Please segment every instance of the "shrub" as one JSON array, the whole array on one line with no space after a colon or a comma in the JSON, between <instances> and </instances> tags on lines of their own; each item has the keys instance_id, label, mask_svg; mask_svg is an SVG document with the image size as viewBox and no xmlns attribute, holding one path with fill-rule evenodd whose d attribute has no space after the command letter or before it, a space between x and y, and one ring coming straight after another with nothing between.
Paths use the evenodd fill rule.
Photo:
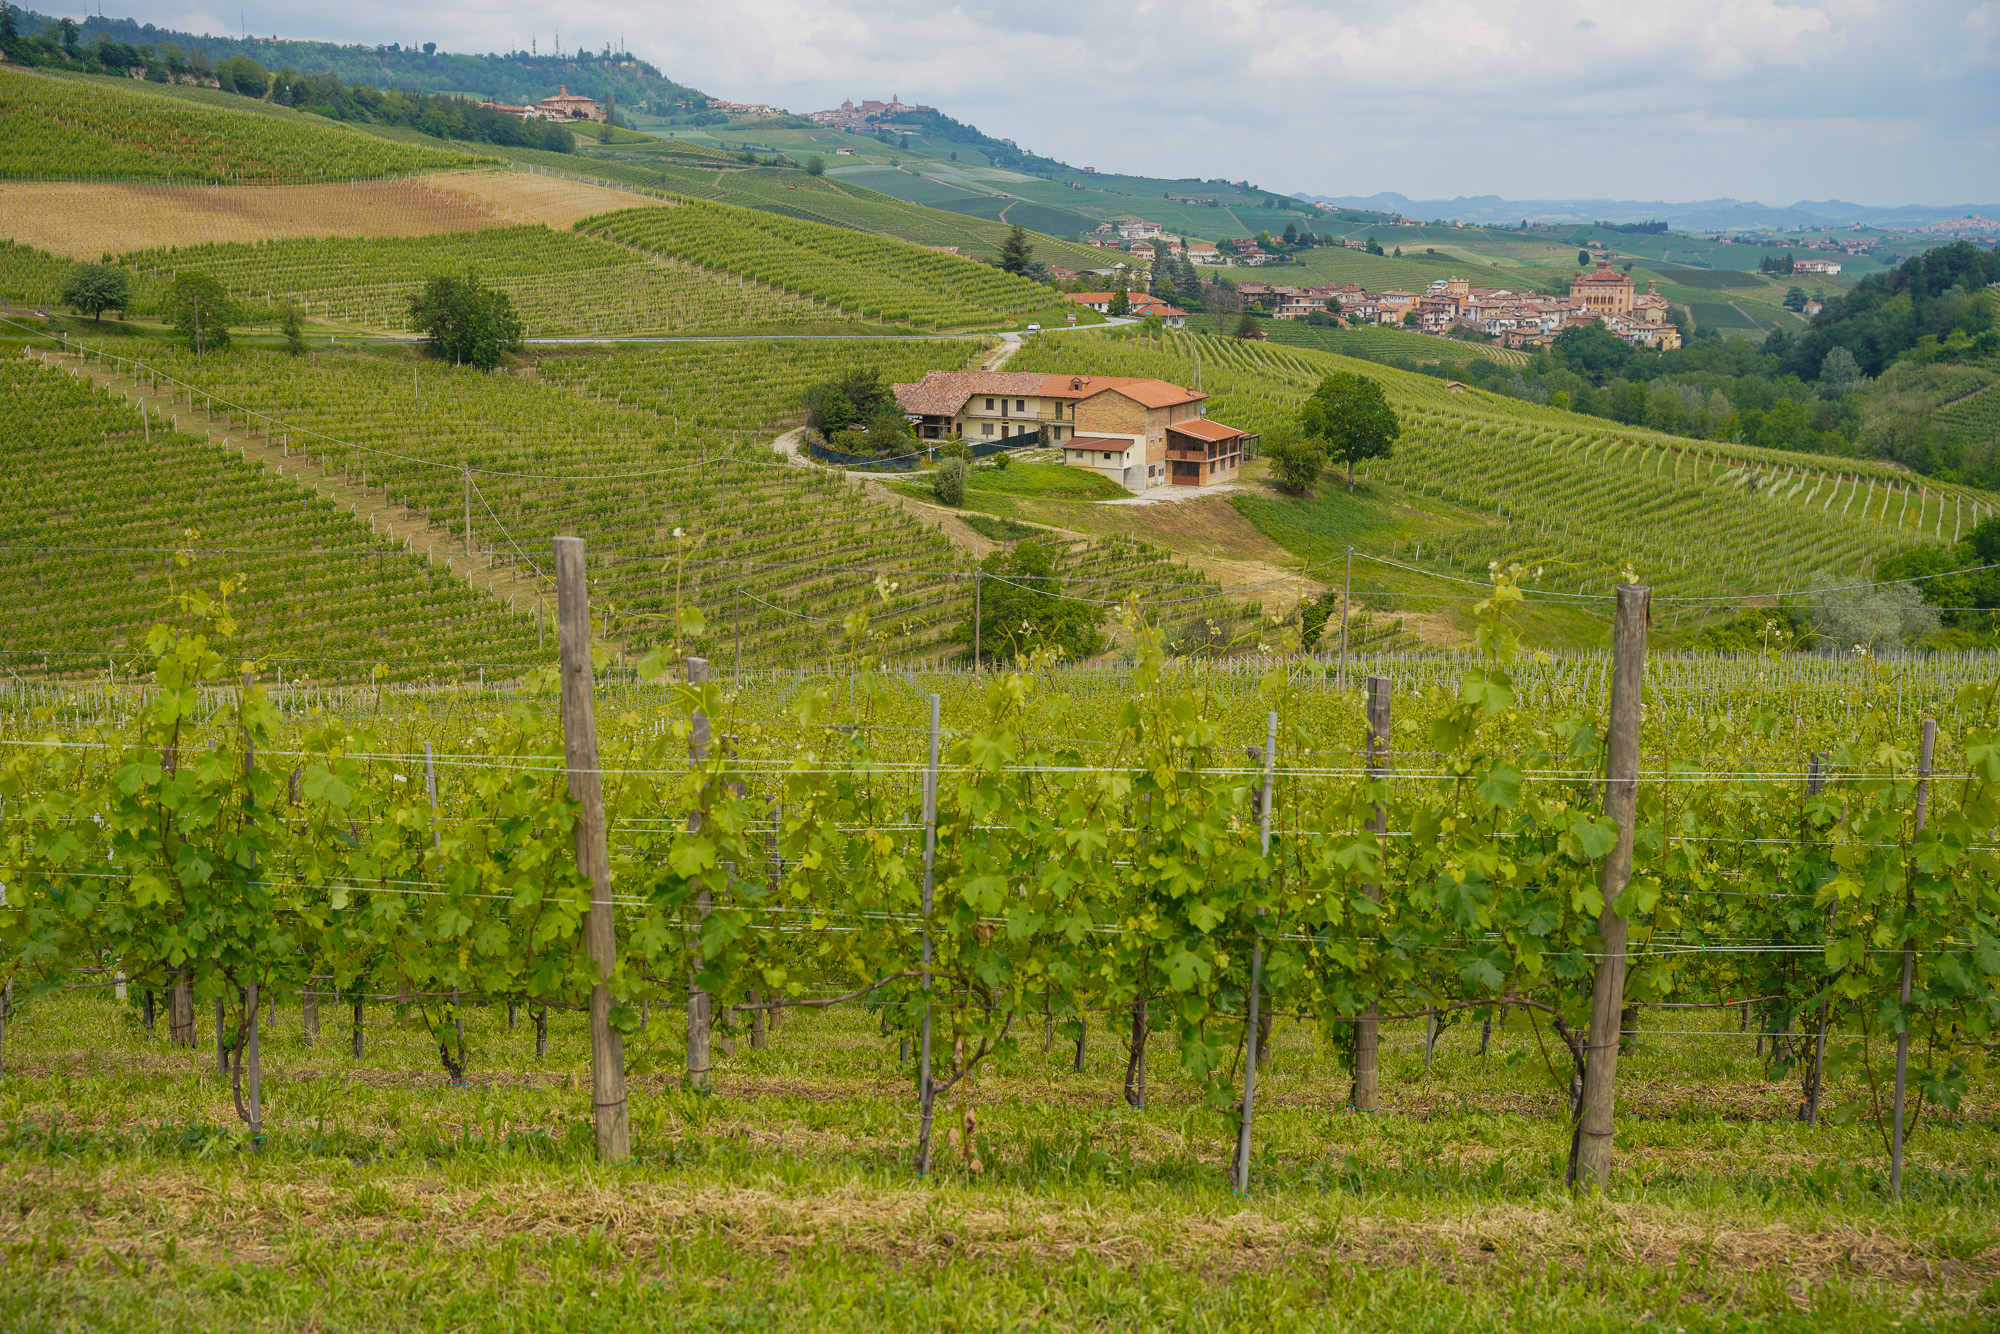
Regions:
<instances>
[{"instance_id":1,"label":"shrub","mask_svg":"<svg viewBox=\"0 0 2000 1334\"><path fill-rule=\"evenodd\" d=\"M934 494L940 503L955 507L963 505L966 490L967 466L962 458L953 457L942 460L933 477L932 483Z\"/></svg>"}]
</instances>

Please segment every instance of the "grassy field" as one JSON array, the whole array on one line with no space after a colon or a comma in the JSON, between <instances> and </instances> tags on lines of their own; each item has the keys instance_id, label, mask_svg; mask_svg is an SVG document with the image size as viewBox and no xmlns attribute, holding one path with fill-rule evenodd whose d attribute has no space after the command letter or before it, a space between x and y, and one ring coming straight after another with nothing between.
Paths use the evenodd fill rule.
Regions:
<instances>
[{"instance_id":1,"label":"grassy field","mask_svg":"<svg viewBox=\"0 0 2000 1334\"><path fill-rule=\"evenodd\" d=\"M1093 1024L1077 1071L1074 1035L1023 1033L939 1110L950 1134L931 1180L911 1178L912 1072L859 1009L795 1019L717 1063L712 1095L676 1092L681 1015L656 1009L626 1058L654 1066L631 1082L634 1163L606 1171L591 1159L583 1016L551 1013L546 1057L535 1057L532 1015L475 1007L464 1011L472 1063L464 1087L450 1086L420 1025L368 1006L365 1059L351 1057L347 1007L324 1002L319 1044L308 1047L292 1007L264 1040L267 1143L249 1151L202 1019L193 1051L144 1037L133 1006L78 996L24 1008L9 1025L0 1104L0 1242L8 1258L0 1326L47 1331L366 1328L902 1330L983 1328L1425 1330L1989 1330L2000 1316L2000 1198L1990 1104L1923 1128L1913 1142L1902 1203L1885 1201L1881 1144L1873 1127L1807 1128L1791 1118L1797 1090L1765 1079L1751 1037L1702 1012L1659 1012L1622 1066L1616 1168L1608 1197L1572 1198L1559 1187L1569 1131L1530 1030L1499 1028L1482 1057L1476 1023L1445 1030L1427 1070L1421 1024L1383 1026L1383 1113L1343 1112L1344 1079L1316 1032L1281 1019L1261 1087L1252 1190L1240 1197L1225 1184L1230 1135L1155 1037L1144 1111L1123 1101L1124 1034Z\"/></svg>"}]
</instances>

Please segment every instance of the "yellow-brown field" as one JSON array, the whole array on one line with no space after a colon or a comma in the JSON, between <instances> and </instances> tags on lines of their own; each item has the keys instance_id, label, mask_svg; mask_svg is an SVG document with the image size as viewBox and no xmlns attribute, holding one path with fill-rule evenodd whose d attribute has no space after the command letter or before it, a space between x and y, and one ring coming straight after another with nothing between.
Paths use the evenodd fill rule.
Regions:
<instances>
[{"instance_id":1,"label":"yellow-brown field","mask_svg":"<svg viewBox=\"0 0 2000 1334\"><path fill-rule=\"evenodd\" d=\"M158 246L330 236L411 236L537 222L563 228L583 217L645 202L641 196L600 186L522 172L462 172L396 180L363 181L350 184L256 187L20 182L0 183L0 235L63 257L82 260Z\"/></svg>"}]
</instances>

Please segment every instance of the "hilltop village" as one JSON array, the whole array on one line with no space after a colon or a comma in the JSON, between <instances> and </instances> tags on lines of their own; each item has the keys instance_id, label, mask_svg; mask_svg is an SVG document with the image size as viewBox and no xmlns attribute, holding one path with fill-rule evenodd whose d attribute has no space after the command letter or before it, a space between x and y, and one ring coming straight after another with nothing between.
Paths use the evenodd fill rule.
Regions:
<instances>
[{"instance_id":1,"label":"hilltop village","mask_svg":"<svg viewBox=\"0 0 2000 1334\"><path fill-rule=\"evenodd\" d=\"M1680 348L1681 332L1669 317L1669 303L1652 280L1641 293L1631 276L1600 257L1592 270L1573 277L1567 295L1500 287L1480 287L1458 277L1431 281L1422 291L1399 289L1371 291L1356 283L1295 286L1252 280L1236 280L1232 287L1247 306L1282 320L1307 320L1339 326L1388 325L1441 336L1462 328L1495 340L1506 347L1531 349L1549 345L1566 328L1599 323L1626 343L1662 351ZM1220 265L1216 246L1162 238L1136 241L1125 250L1133 269L1149 268L1158 261L1185 257L1192 265ZM1125 312L1135 318L1157 317L1166 328L1185 328L1186 312L1157 297L1136 289L1125 294ZM1112 313L1118 292L1070 291L1069 301L1103 313ZM1090 273L1114 278L1128 269L1122 264ZM1058 280L1080 280L1088 275L1059 270L1051 272Z\"/></svg>"}]
</instances>

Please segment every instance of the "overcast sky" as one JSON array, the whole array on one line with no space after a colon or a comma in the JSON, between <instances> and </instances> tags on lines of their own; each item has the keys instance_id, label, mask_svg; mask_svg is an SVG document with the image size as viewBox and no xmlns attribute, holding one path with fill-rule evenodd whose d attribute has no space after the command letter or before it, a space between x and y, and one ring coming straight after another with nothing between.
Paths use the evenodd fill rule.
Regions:
<instances>
[{"instance_id":1,"label":"overcast sky","mask_svg":"<svg viewBox=\"0 0 2000 1334\"><path fill-rule=\"evenodd\" d=\"M669 76L730 100L766 101L801 112L895 92L1071 164L1157 175L1244 178L1275 193L1366 194L1387 190L1422 199L1493 193L1508 198L1745 199L1774 204L1835 197L1868 204L1981 202L2000 191L2000 0L1199 0L1036 0L952 4L929 0L736 0L620 6L589 0L546 6L510 1L432 0L420 10L386 0L351 0L339 6L247 3L249 31L295 38L415 43L482 52L550 42L559 22L564 49L623 41ZM105 10L195 32L239 32L237 7L130 0Z\"/></svg>"}]
</instances>

